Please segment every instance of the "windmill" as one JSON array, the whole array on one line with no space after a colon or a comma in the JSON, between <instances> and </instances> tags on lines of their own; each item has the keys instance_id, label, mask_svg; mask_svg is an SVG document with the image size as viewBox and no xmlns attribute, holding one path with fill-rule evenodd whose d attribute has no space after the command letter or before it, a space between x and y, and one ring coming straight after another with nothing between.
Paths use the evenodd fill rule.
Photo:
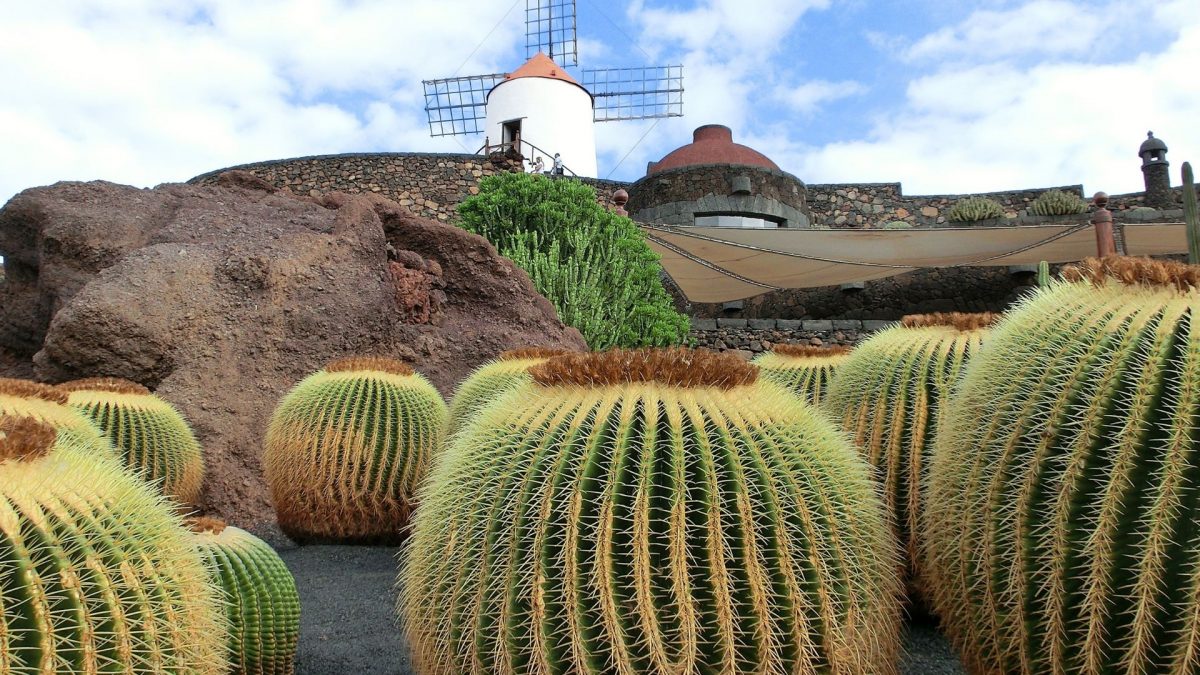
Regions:
<instances>
[{"instance_id":1,"label":"windmill","mask_svg":"<svg viewBox=\"0 0 1200 675\"><path fill-rule=\"evenodd\" d=\"M425 101L431 136L485 135L482 152L516 151L532 164L552 171L558 154L565 173L583 176L596 176L596 161L594 123L682 116L683 73L681 65L616 68L578 68L576 0L526 0L526 63L512 72L423 80ZM567 69L577 70L574 78Z\"/></svg>"}]
</instances>

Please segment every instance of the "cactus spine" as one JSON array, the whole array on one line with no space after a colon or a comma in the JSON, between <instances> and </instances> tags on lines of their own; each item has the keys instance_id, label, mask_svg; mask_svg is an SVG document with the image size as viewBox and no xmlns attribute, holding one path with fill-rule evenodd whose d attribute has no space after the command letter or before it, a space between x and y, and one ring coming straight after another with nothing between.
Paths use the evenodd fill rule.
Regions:
<instances>
[{"instance_id":1,"label":"cactus spine","mask_svg":"<svg viewBox=\"0 0 1200 675\"><path fill-rule=\"evenodd\" d=\"M499 358L481 365L465 380L460 384L450 403L446 438L450 437L490 403L511 389L531 381L527 372L530 367L542 363L551 357L569 353L563 349L527 348L503 352Z\"/></svg>"},{"instance_id":2,"label":"cactus spine","mask_svg":"<svg viewBox=\"0 0 1200 675\"><path fill-rule=\"evenodd\" d=\"M188 424L176 409L139 384L115 378L89 378L59 385L60 389L68 393L70 405L91 419L107 436L130 469L155 486L164 494L182 503L197 502L203 482L204 466L201 447Z\"/></svg>"},{"instance_id":3,"label":"cactus spine","mask_svg":"<svg viewBox=\"0 0 1200 675\"><path fill-rule=\"evenodd\" d=\"M849 347L817 347L798 345L780 344L753 359L753 363L761 368L761 374L763 378L785 387L810 404L819 404L826 394L837 367L846 360L850 352Z\"/></svg>"},{"instance_id":4,"label":"cactus spine","mask_svg":"<svg viewBox=\"0 0 1200 675\"><path fill-rule=\"evenodd\" d=\"M202 561L164 499L130 474L113 458L98 456L93 446L30 417L0 414L0 673L163 673L218 675L225 672L224 653L225 630L217 589L210 584Z\"/></svg>"},{"instance_id":5,"label":"cactus spine","mask_svg":"<svg viewBox=\"0 0 1200 675\"><path fill-rule=\"evenodd\" d=\"M264 468L282 530L292 538L303 541L350 541L383 542L400 540L414 504L416 488L424 478L432 454L439 444L446 419L446 406L432 384L403 363L391 359L367 357L337 360L297 384L283 399L272 416L265 443Z\"/></svg>"},{"instance_id":6,"label":"cactus spine","mask_svg":"<svg viewBox=\"0 0 1200 675\"><path fill-rule=\"evenodd\" d=\"M229 659L234 675L291 675L299 635L300 601L292 574L272 548L260 539L245 531L211 518L196 518L187 521L194 533L194 542L204 558L214 582L225 591L227 597L226 616L230 625Z\"/></svg>"},{"instance_id":7,"label":"cactus spine","mask_svg":"<svg viewBox=\"0 0 1200 675\"><path fill-rule=\"evenodd\" d=\"M900 324L880 332L859 345L839 369L823 408L850 434L883 483L883 498L889 509L908 565L907 581L915 583L921 530L918 519L922 509L921 483L932 448L934 432L944 402L964 363L979 350L988 327L998 318L993 314L951 314L907 315Z\"/></svg>"},{"instance_id":8,"label":"cactus spine","mask_svg":"<svg viewBox=\"0 0 1200 675\"><path fill-rule=\"evenodd\" d=\"M1200 488L1200 443L1195 432L1200 406L1200 268L1113 256L1064 270L1061 280L1025 299L990 335L985 350L969 364L940 429L929 473L924 566L934 606L970 670L982 673L1194 673L1200 671Z\"/></svg>"},{"instance_id":9,"label":"cactus spine","mask_svg":"<svg viewBox=\"0 0 1200 675\"><path fill-rule=\"evenodd\" d=\"M408 547L402 552L399 607L418 671L427 675L491 672L747 673L764 672L895 673L898 644L899 603L896 594L894 546L865 464L831 424L776 384L756 382L757 368L734 357L677 349L560 356L530 370L535 382L512 391L482 412L439 456L424 490Z\"/></svg>"}]
</instances>

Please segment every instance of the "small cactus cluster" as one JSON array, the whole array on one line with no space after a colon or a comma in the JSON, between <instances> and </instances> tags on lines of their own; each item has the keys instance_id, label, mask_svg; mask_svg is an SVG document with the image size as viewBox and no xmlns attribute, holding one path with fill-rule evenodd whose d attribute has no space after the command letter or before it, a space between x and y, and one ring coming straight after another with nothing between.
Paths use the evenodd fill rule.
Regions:
<instances>
[{"instance_id":1,"label":"small cactus cluster","mask_svg":"<svg viewBox=\"0 0 1200 675\"><path fill-rule=\"evenodd\" d=\"M1079 195L1068 193L1057 189L1053 189L1042 193L1030 203L1029 211L1035 215L1042 216L1050 216L1080 214L1087 210L1087 205Z\"/></svg>"},{"instance_id":2,"label":"small cactus cluster","mask_svg":"<svg viewBox=\"0 0 1200 675\"><path fill-rule=\"evenodd\" d=\"M1004 217L1004 208L997 201L981 196L972 196L960 199L948 210L946 217L949 222L973 222Z\"/></svg>"},{"instance_id":3,"label":"small cactus cluster","mask_svg":"<svg viewBox=\"0 0 1200 675\"><path fill-rule=\"evenodd\" d=\"M939 429L929 474L923 571L933 605L971 673L1200 673L1200 447L1197 431L1200 402L1200 267L1116 257L1089 261L1063 271L1060 280L1024 299L990 335L985 349L969 363Z\"/></svg>"},{"instance_id":4,"label":"small cactus cluster","mask_svg":"<svg viewBox=\"0 0 1200 675\"><path fill-rule=\"evenodd\" d=\"M758 368L735 357L680 349L624 351L558 356L530 369L531 381L512 390L481 412L441 453L422 492L412 537L403 553L398 606L419 672L426 674L584 672L659 673L825 672L889 674L897 671L899 615L894 546L866 464L834 427L780 386L758 380Z\"/></svg>"},{"instance_id":5,"label":"small cactus cluster","mask_svg":"<svg viewBox=\"0 0 1200 675\"><path fill-rule=\"evenodd\" d=\"M219 596L187 534L167 502L123 468L116 457L106 457L79 436L31 416L0 414L0 673L176 673L194 675L218 675L225 672L224 641L225 630Z\"/></svg>"},{"instance_id":6,"label":"small cactus cluster","mask_svg":"<svg viewBox=\"0 0 1200 675\"><path fill-rule=\"evenodd\" d=\"M837 367L845 361L851 351L849 347L817 347L804 345L776 344L768 351L754 358L753 363L760 367L762 377L790 390L806 402L814 405L819 404L827 393Z\"/></svg>"},{"instance_id":7,"label":"small cactus cluster","mask_svg":"<svg viewBox=\"0 0 1200 675\"><path fill-rule=\"evenodd\" d=\"M377 356L337 360L301 381L281 401L271 418L265 443L264 468L282 531L298 541L347 541L384 542L400 540L415 504L416 488L424 478L433 453L440 443L448 409L435 388L423 377L401 362Z\"/></svg>"},{"instance_id":8,"label":"small cactus cluster","mask_svg":"<svg viewBox=\"0 0 1200 675\"><path fill-rule=\"evenodd\" d=\"M552 357L568 353L566 350L533 347L503 352L499 357L480 366L460 384L450 403L446 438L450 437L491 402L513 388L531 381L527 371L532 366L537 365Z\"/></svg>"},{"instance_id":9,"label":"small cactus cluster","mask_svg":"<svg viewBox=\"0 0 1200 675\"><path fill-rule=\"evenodd\" d=\"M897 539L905 549L906 581L917 591L917 566L922 528L918 520L923 509L922 481L932 449L938 418L964 364L980 350L989 326L997 320L997 315L949 313L905 316L899 324L876 334L858 346L840 366L822 407L853 439L882 480L882 492L897 531Z\"/></svg>"},{"instance_id":10,"label":"small cactus cluster","mask_svg":"<svg viewBox=\"0 0 1200 675\"><path fill-rule=\"evenodd\" d=\"M204 465L201 446L183 416L170 404L155 396L143 386L129 381L113 378L89 378L58 385L59 389L67 393L69 404L92 420L105 434L123 458L126 465L145 480L153 484L164 494L182 503L195 503L199 497L203 481Z\"/></svg>"},{"instance_id":11,"label":"small cactus cluster","mask_svg":"<svg viewBox=\"0 0 1200 675\"><path fill-rule=\"evenodd\" d=\"M229 660L234 675L291 675L299 635L300 601L292 574L271 547L250 533L212 518L192 518L187 523L193 532L193 542L203 557L214 582L226 595L226 615L229 625Z\"/></svg>"}]
</instances>

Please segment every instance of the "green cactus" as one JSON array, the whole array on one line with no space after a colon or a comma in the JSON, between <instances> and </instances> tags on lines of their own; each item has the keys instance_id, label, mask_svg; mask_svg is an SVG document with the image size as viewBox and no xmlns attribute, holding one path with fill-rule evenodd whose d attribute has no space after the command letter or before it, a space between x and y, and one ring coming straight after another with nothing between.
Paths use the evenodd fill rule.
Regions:
<instances>
[{"instance_id":1,"label":"green cactus","mask_svg":"<svg viewBox=\"0 0 1200 675\"><path fill-rule=\"evenodd\" d=\"M1051 277L1049 263L1043 260L1039 261L1037 275L1037 286L1044 288L1050 285Z\"/></svg>"},{"instance_id":2,"label":"green cactus","mask_svg":"<svg viewBox=\"0 0 1200 675\"><path fill-rule=\"evenodd\" d=\"M282 531L298 541L396 542L402 538L414 503L416 488L424 478L433 453L440 443L447 414L446 406L434 386L402 362L384 358L367 357L338 360L304 379L285 396L272 416L265 443L264 468Z\"/></svg>"},{"instance_id":3,"label":"green cactus","mask_svg":"<svg viewBox=\"0 0 1200 675\"><path fill-rule=\"evenodd\" d=\"M226 616L230 625L229 658L233 675L291 675L299 634L301 606L294 579L285 564L270 546L250 533L212 518L194 518L187 522L194 533L194 543L204 558L214 583L224 590L227 597Z\"/></svg>"},{"instance_id":4,"label":"green cactus","mask_svg":"<svg viewBox=\"0 0 1200 675\"><path fill-rule=\"evenodd\" d=\"M1193 172L1190 163L1184 162L1182 168L1182 198L1189 253L1188 262L1193 265L1200 264L1200 218L1197 213L1197 195L1194 183Z\"/></svg>"},{"instance_id":5,"label":"green cactus","mask_svg":"<svg viewBox=\"0 0 1200 675\"><path fill-rule=\"evenodd\" d=\"M882 492L907 564L906 580L919 600L921 596L917 570L921 530L918 520L923 507L921 482L932 448L934 432L946 398L964 363L978 352L989 326L996 320L997 314L952 314L906 315L898 325L875 334L857 347L839 367L822 408L849 433L882 482Z\"/></svg>"},{"instance_id":6,"label":"green cactus","mask_svg":"<svg viewBox=\"0 0 1200 675\"><path fill-rule=\"evenodd\" d=\"M98 452L115 458L117 454L111 443L99 428L89 419L78 411L68 406L68 397L66 393L52 386L21 379L0 378L0 413L32 418L51 425L61 433L70 433L96 448Z\"/></svg>"},{"instance_id":7,"label":"green cactus","mask_svg":"<svg viewBox=\"0 0 1200 675\"><path fill-rule=\"evenodd\" d=\"M951 222L972 222L1003 217L1004 209L999 203L991 199L979 196L972 196L957 200L947 213L947 220Z\"/></svg>"},{"instance_id":8,"label":"green cactus","mask_svg":"<svg viewBox=\"0 0 1200 675\"><path fill-rule=\"evenodd\" d=\"M93 445L31 417L0 415L0 673L147 673L205 675L223 675L226 625L219 607L220 593L210 582L202 562L168 503L125 469L115 457L98 456Z\"/></svg>"},{"instance_id":9,"label":"green cactus","mask_svg":"<svg viewBox=\"0 0 1200 675\"><path fill-rule=\"evenodd\" d=\"M1196 421L1200 415L1200 267L1115 256L1064 270L1060 280L1022 301L990 335L985 349L968 366L942 421L929 470L923 567L935 610L971 673L1200 673L1200 446Z\"/></svg>"},{"instance_id":10,"label":"green cactus","mask_svg":"<svg viewBox=\"0 0 1200 675\"><path fill-rule=\"evenodd\" d=\"M542 363L549 358L567 353L564 349L528 348L506 351L498 358L480 366L460 384L449 405L448 423L445 437L449 438L486 406L511 389L531 381L527 371L529 367Z\"/></svg>"},{"instance_id":11,"label":"green cactus","mask_svg":"<svg viewBox=\"0 0 1200 675\"><path fill-rule=\"evenodd\" d=\"M776 384L756 381L759 369L733 356L676 349L628 351L559 356L529 370L534 382L513 390L487 408L439 455L415 517L412 539L402 553L398 606L419 673L435 675L483 672L534 673L819 672L896 673L899 618L894 547L866 465L831 424Z\"/></svg>"},{"instance_id":12,"label":"green cactus","mask_svg":"<svg viewBox=\"0 0 1200 675\"><path fill-rule=\"evenodd\" d=\"M145 387L129 381L113 378L89 378L58 385L61 390L67 392L70 405L91 419L107 436L130 469L155 486L164 494L182 503L195 503L199 497L204 477L204 465L201 447L187 422L173 406L152 394Z\"/></svg>"},{"instance_id":13,"label":"green cactus","mask_svg":"<svg viewBox=\"0 0 1200 675\"><path fill-rule=\"evenodd\" d=\"M755 357L752 362L760 367L762 377L790 390L806 402L813 405L819 404L826 394L837 367L847 359L850 352L850 347L815 347L803 345L775 344L771 350Z\"/></svg>"},{"instance_id":14,"label":"green cactus","mask_svg":"<svg viewBox=\"0 0 1200 675\"><path fill-rule=\"evenodd\" d=\"M1057 189L1053 189L1042 193L1030 204L1030 212L1039 216L1050 216L1080 214L1087 210L1087 205L1080 196L1072 193L1067 193Z\"/></svg>"}]
</instances>

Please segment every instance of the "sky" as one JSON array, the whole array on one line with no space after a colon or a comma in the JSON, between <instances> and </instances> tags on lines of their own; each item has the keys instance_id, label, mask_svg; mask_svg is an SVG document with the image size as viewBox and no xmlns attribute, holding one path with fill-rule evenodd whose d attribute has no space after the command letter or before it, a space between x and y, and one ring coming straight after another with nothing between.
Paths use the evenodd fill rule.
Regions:
<instances>
[{"instance_id":1,"label":"sky","mask_svg":"<svg viewBox=\"0 0 1200 675\"><path fill-rule=\"evenodd\" d=\"M684 117L597 124L599 177L636 181L649 162L690 141L692 128L712 122L729 125L737 142L752 146L807 183L902 182L905 194L949 194L1077 184L1115 194L1143 189L1137 149L1149 129L1168 144L1173 184L1179 184L1182 160L1200 160L1200 88L1194 85L1200 58L1200 14L1193 0L909 0L576 0L580 65L589 68L683 64ZM185 180L206 171L247 162L329 153L389 151L465 152L480 146L478 137L431 138L423 108L422 79L510 71L525 61L523 0L41 0L5 3L0 34L0 204L22 189L63 180L101 179L140 186Z\"/></svg>"}]
</instances>

